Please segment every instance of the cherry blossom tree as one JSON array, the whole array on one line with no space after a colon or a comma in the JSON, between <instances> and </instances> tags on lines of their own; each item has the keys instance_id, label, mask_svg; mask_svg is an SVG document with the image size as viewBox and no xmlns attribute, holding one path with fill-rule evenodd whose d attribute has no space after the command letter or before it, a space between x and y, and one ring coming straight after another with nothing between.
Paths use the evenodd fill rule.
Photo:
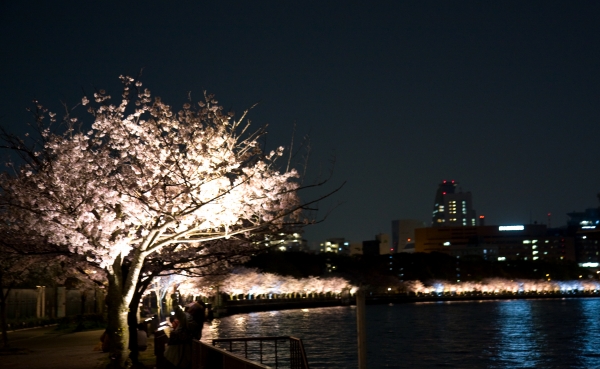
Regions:
<instances>
[{"instance_id":1,"label":"cherry blossom tree","mask_svg":"<svg viewBox=\"0 0 600 369\"><path fill-rule=\"evenodd\" d=\"M24 139L3 131L1 137L5 147L21 156L0 179L6 222L13 232L34 231L54 245L65 245L71 253L85 256L88 261L104 269L108 280L108 331L112 341L111 356L116 366L124 366L128 339L127 316L145 261L165 248L176 254L203 252L202 244L217 239L243 237L262 232L274 233L290 224L299 223L301 212L310 202L301 203L297 194L300 187L296 170L290 168L280 169L275 160L283 154L283 148L264 153L259 142L266 133L265 129L250 130L245 113L237 120L219 106L213 96L205 94L204 100L194 104L188 100L178 112L142 87L141 83L129 77L121 77L123 92L115 104L104 90L98 90L90 100L85 96L81 102L91 116L91 124L74 116L76 109L66 109L62 120L39 104L33 109L36 135Z\"/></svg>"}]
</instances>

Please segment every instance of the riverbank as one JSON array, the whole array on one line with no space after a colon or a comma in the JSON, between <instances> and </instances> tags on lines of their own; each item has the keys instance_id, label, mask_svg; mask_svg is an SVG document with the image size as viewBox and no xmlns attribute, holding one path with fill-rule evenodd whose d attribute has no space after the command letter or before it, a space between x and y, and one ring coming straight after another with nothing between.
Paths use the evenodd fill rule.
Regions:
<instances>
[{"instance_id":1,"label":"riverbank","mask_svg":"<svg viewBox=\"0 0 600 369\"><path fill-rule=\"evenodd\" d=\"M413 295L399 294L367 295L366 300L366 304L371 305L396 303L401 304L408 303L431 302L469 301L490 300L538 299L573 298L579 298L600 297L600 293L596 292L586 292L576 293L572 292L564 293L530 293L523 293L497 294L492 293L468 294L431 294ZM304 297L305 298L287 299L264 299L242 300L228 300L222 307L218 308L216 316L220 317L224 316L254 312L274 310L301 309L338 306L347 306L355 304L355 297L342 298Z\"/></svg>"}]
</instances>

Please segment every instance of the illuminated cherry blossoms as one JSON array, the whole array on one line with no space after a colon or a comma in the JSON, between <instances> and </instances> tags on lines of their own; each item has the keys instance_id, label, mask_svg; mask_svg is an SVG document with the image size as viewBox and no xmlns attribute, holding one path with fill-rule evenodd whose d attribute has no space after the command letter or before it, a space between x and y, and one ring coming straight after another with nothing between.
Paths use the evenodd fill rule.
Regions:
<instances>
[{"instance_id":1,"label":"illuminated cherry blossoms","mask_svg":"<svg viewBox=\"0 0 600 369\"><path fill-rule=\"evenodd\" d=\"M92 123L73 116L75 110L68 110L60 122L56 115L38 104L34 110L36 135L24 139L2 132L4 144L23 159L11 165L14 175L4 174L0 179L6 226L13 232L34 232L52 244L66 246L71 252L85 256L89 262L104 269L108 279L109 332L117 344L112 353L120 358L127 345L126 316L140 272L147 257L167 246L176 246L171 252L202 252L202 242L225 238L245 237L258 232L275 232L288 224L297 222L302 207L296 193L298 189L297 172L293 169L280 170L274 161L283 154L283 147L263 154L258 141L266 132L262 129L250 131L244 115L236 121L209 94L199 103L185 102L177 112L131 77L121 77L123 92L116 103L111 103L111 96L99 89L90 100L84 96L82 103L92 118ZM123 264L127 267L127 275L122 274Z\"/></svg>"},{"instance_id":2,"label":"illuminated cherry blossoms","mask_svg":"<svg viewBox=\"0 0 600 369\"><path fill-rule=\"evenodd\" d=\"M242 298L282 298L323 295L336 296L345 291L353 294L357 288L343 278L335 277L322 278L316 277L311 277L299 279L287 276L283 276L270 273L262 273L252 269L238 268L231 274L218 278L190 278L181 281L178 288L182 294L186 295L211 297L217 292L228 294L231 300Z\"/></svg>"},{"instance_id":3,"label":"illuminated cherry blossoms","mask_svg":"<svg viewBox=\"0 0 600 369\"><path fill-rule=\"evenodd\" d=\"M524 280L489 279L481 282L467 282L453 283L445 281L438 281L429 283L426 285L419 281L411 281L403 282L401 288L407 292L419 295L453 295L476 294L508 294L531 293L545 294L546 293L583 293L596 292L600 291L600 281L588 280L566 281Z\"/></svg>"}]
</instances>

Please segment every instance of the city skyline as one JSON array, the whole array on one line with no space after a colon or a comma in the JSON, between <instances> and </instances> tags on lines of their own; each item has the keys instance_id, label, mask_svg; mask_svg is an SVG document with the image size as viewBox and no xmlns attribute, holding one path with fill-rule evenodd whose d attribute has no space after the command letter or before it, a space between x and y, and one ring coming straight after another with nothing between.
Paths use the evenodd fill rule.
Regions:
<instances>
[{"instance_id":1,"label":"city skyline","mask_svg":"<svg viewBox=\"0 0 600 369\"><path fill-rule=\"evenodd\" d=\"M121 74L137 75L142 70L143 84L169 104L182 104L190 93L197 101L205 90L215 94L220 104L239 113L259 102L249 115L255 127L269 123L268 146L289 145L296 125L296 142L305 134L311 135L310 179L334 171L328 186L310 194L324 193L345 182L343 189L320 204L320 216L333 209L324 222L307 228L304 237L313 242L340 236L350 240L370 240L377 233L389 233L392 219L417 219L430 223L436 187L443 179L454 180L473 196L473 208L491 224L547 223L547 214L552 213L552 226L566 225L567 213L598 206L600 174L595 165L600 117L600 23L600 3L555 2L449 3L441 1L388 3L351 1L341 4L317 2L258 4L234 1L215 4L166 5L150 1L142 5L111 3L100 6L90 3L58 4L36 1L0 4L2 107L0 124L23 134L29 117L25 110L34 98L58 112L62 101L72 106L85 94L102 87L116 95Z\"/></svg>"}]
</instances>

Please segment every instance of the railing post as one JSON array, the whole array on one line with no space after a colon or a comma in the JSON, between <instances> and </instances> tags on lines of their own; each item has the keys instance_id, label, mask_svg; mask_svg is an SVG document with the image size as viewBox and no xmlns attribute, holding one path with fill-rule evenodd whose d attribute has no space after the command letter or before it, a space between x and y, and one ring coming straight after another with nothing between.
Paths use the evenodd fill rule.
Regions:
<instances>
[{"instance_id":1,"label":"railing post","mask_svg":"<svg viewBox=\"0 0 600 369\"><path fill-rule=\"evenodd\" d=\"M263 343L262 338L259 342L260 346L260 362L263 363Z\"/></svg>"},{"instance_id":2,"label":"railing post","mask_svg":"<svg viewBox=\"0 0 600 369\"><path fill-rule=\"evenodd\" d=\"M275 365L276 369L278 368L278 356L277 347L278 341L276 340L274 341L275 347ZM291 362L291 359L290 360Z\"/></svg>"},{"instance_id":3,"label":"railing post","mask_svg":"<svg viewBox=\"0 0 600 369\"><path fill-rule=\"evenodd\" d=\"M366 350L366 337L365 296L365 292L362 288L357 291L356 296L356 306L357 324L358 346L358 369L367 369Z\"/></svg>"}]
</instances>

